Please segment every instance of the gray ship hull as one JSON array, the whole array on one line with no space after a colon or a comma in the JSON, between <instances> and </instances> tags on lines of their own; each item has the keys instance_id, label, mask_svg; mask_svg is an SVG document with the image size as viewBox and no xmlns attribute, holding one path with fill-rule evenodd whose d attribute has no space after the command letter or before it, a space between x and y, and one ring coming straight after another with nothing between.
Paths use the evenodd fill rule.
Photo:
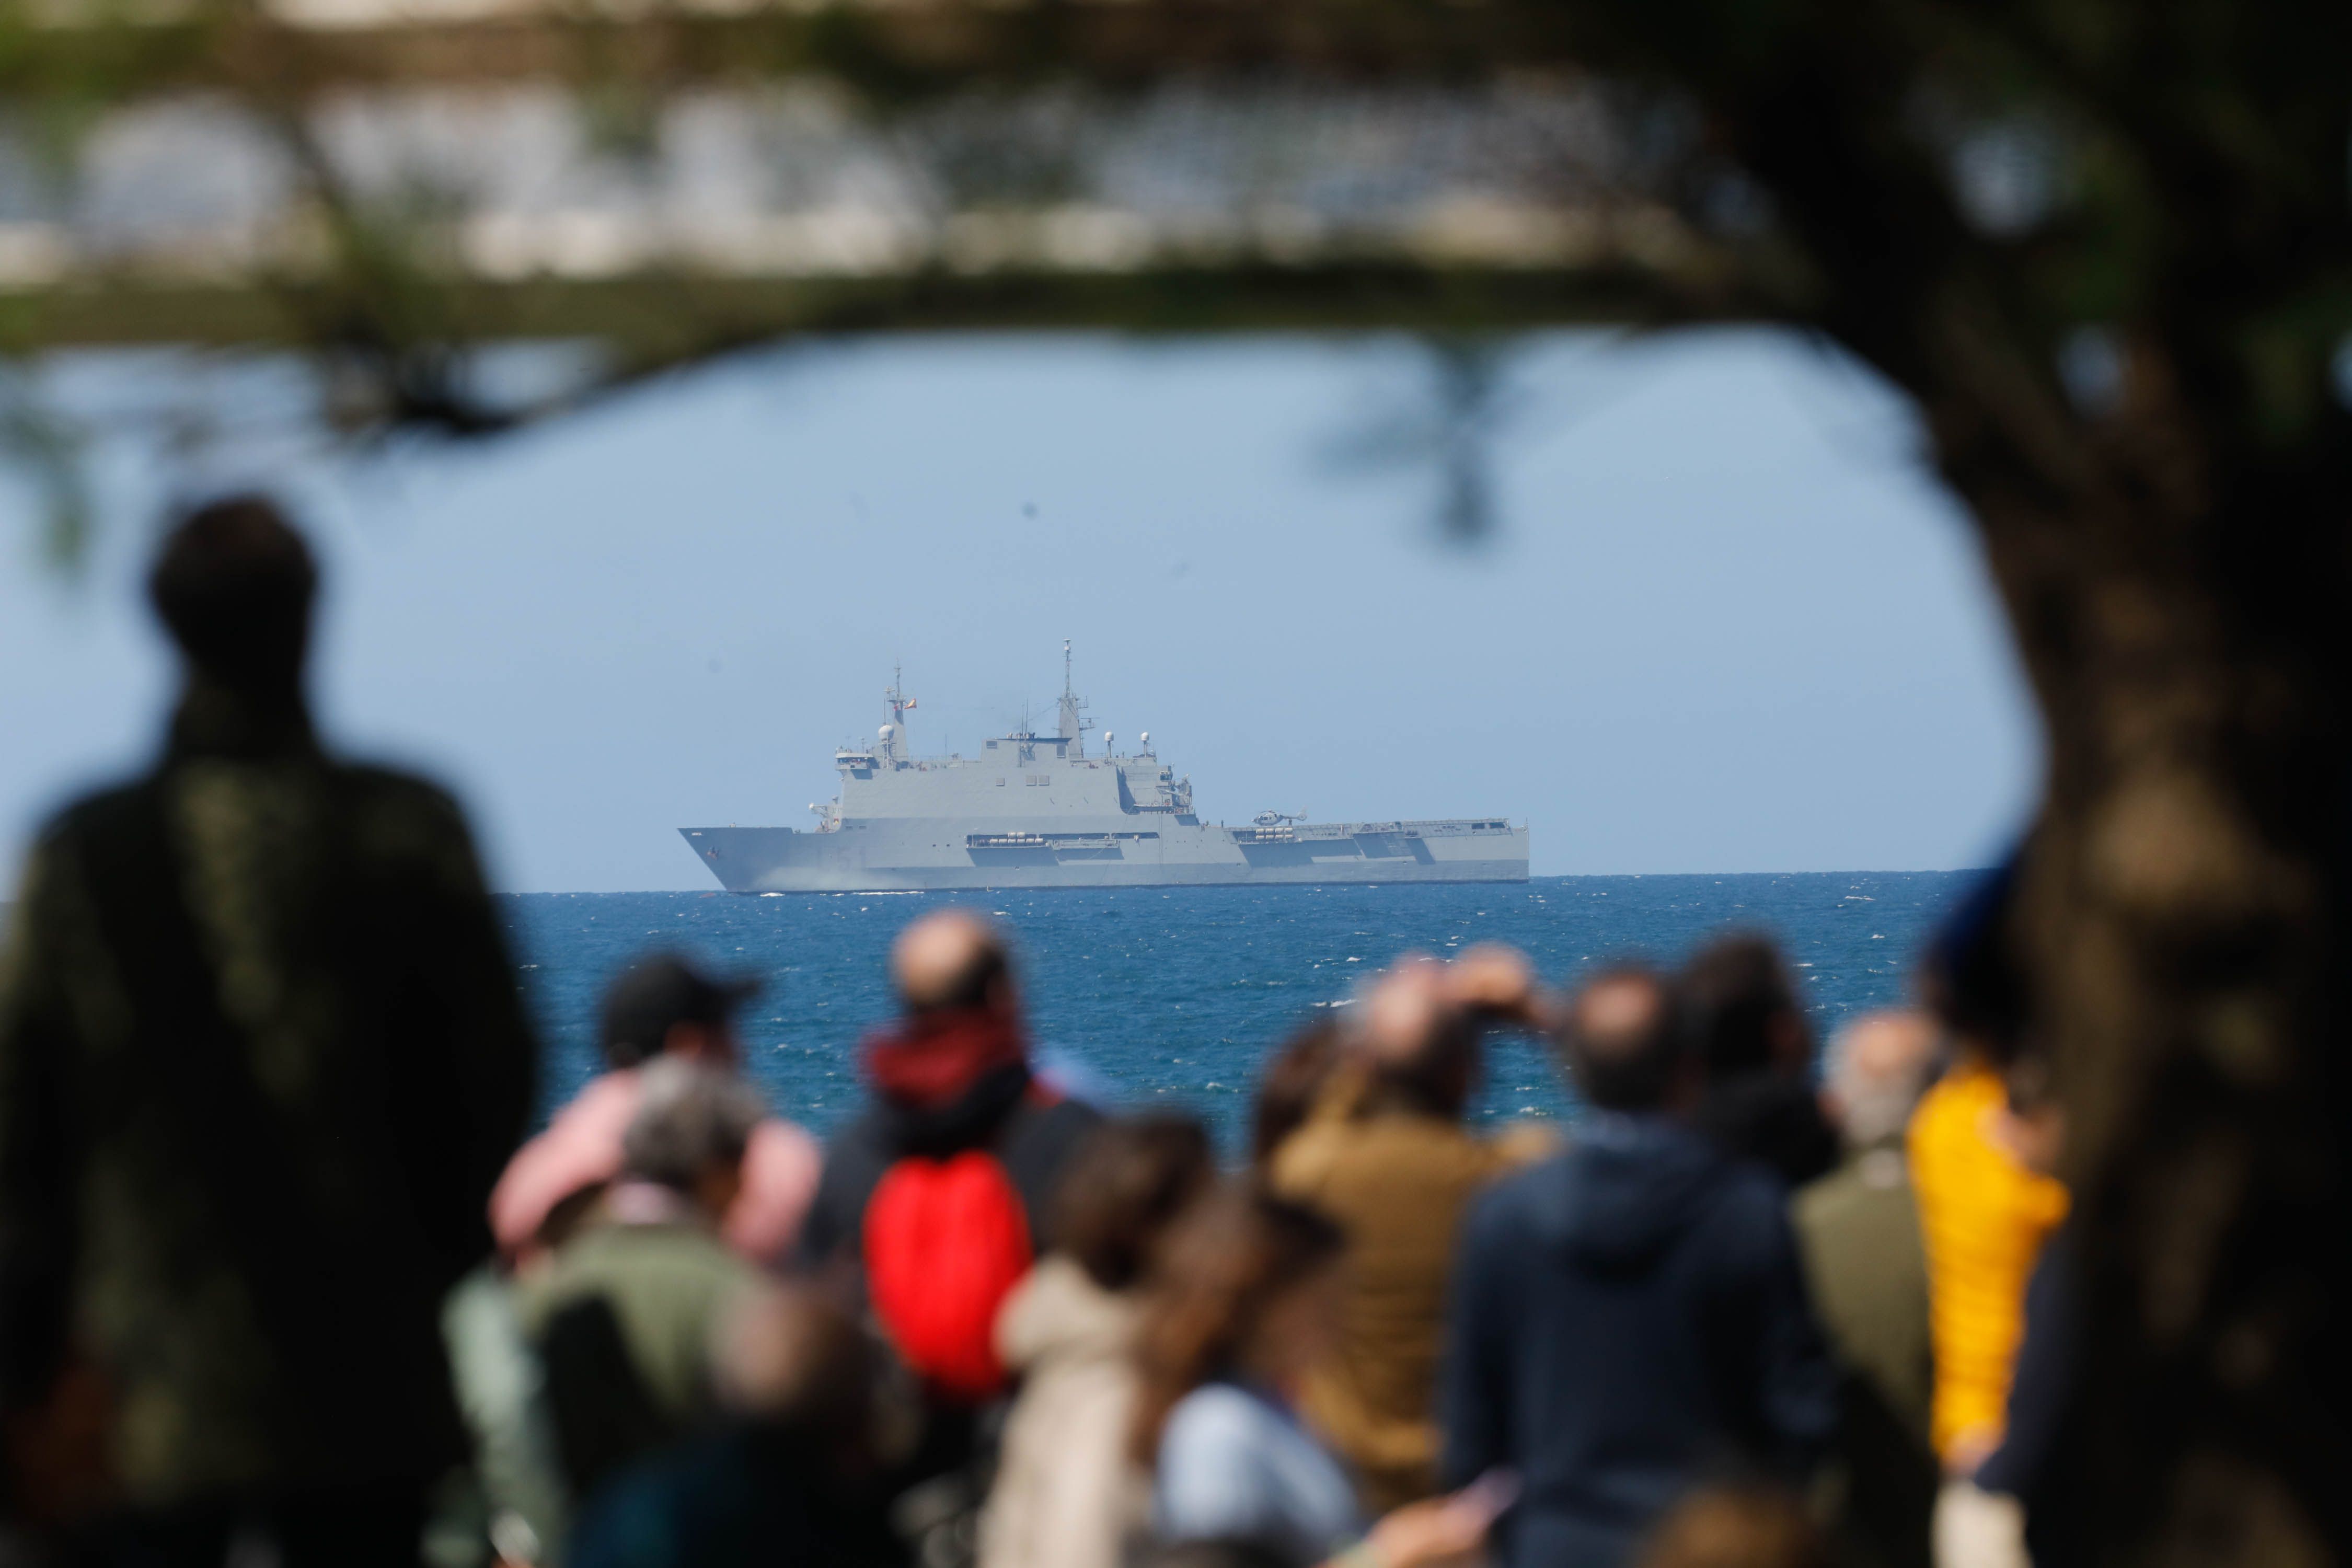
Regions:
<instances>
[{"instance_id":1,"label":"gray ship hull","mask_svg":"<svg viewBox=\"0 0 2352 1568\"><path fill-rule=\"evenodd\" d=\"M828 832L772 827L681 828L689 846L728 890L747 893L1328 883L1524 882L1528 877L1528 829L1496 818L1304 826L1273 830L1161 820L1150 830L1137 831L1132 818L1089 833L1065 820L977 822L968 818L899 818L845 824Z\"/></svg>"},{"instance_id":2,"label":"gray ship hull","mask_svg":"<svg viewBox=\"0 0 2352 1568\"><path fill-rule=\"evenodd\" d=\"M889 716L873 744L843 745L834 756L841 791L831 805L811 805L818 827L682 827L685 841L727 889L745 893L1191 885L1523 881L1528 879L1528 830L1500 817L1323 824L1269 810L1241 827L1200 821L1191 783L1160 762L1145 732L1139 751L1089 752L1083 700L1068 684L1068 644L1057 731L1043 734L1026 727L984 742L977 756L919 757L909 748L905 723L917 704L895 681L885 696Z\"/></svg>"}]
</instances>

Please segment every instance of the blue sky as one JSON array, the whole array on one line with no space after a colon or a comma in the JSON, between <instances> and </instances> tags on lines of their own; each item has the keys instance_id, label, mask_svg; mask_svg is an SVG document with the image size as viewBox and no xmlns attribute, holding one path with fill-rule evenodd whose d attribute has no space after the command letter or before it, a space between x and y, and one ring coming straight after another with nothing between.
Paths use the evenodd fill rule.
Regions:
<instances>
[{"instance_id":1,"label":"blue sky","mask_svg":"<svg viewBox=\"0 0 2352 1568\"><path fill-rule=\"evenodd\" d=\"M1057 693L1066 637L1097 721L1127 741L1147 728L1212 818L1304 808L1318 819L1503 814L1530 821L1536 873L1939 868L1985 863L2022 819L2040 765L2034 721L1965 524L1918 463L1906 412L1851 366L1778 334L1717 332L1638 340L1559 333L1520 345L1494 446L1499 530L1475 550L1438 540L1433 471L1407 444L1377 467L1337 458L1414 404L1426 368L1411 344L1377 337L1146 343L1100 337L908 339L743 357L495 444L336 455L249 445L191 462L159 440L117 440L100 462L103 531L79 581L41 565L26 497L0 489L0 874L13 882L25 835L68 792L146 755L170 689L169 661L137 604L137 576L161 498L192 484L274 477L300 497L330 574L318 693L328 733L345 749L425 769L458 789L473 809L497 882L516 890L704 887L677 825L805 823L807 803L832 795L831 747L877 724L893 659L904 661L919 750L966 750Z\"/></svg>"}]
</instances>

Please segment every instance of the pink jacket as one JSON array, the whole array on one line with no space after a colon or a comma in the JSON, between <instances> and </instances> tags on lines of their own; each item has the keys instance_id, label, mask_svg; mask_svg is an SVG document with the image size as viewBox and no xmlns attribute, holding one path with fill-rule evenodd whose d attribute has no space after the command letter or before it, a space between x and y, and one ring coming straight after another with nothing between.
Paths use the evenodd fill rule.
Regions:
<instances>
[{"instance_id":1,"label":"pink jacket","mask_svg":"<svg viewBox=\"0 0 2352 1568\"><path fill-rule=\"evenodd\" d=\"M613 1180L619 1173L623 1137L636 1110L642 1086L635 1069L619 1069L593 1079L541 1131L515 1153L493 1191L488 1206L489 1222L501 1252L511 1260L530 1252L548 1215L572 1193ZM759 1123L747 1148L740 1192L728 1213L721 1232L730 1247L754 1262L775 1267L787 1261L814 1194L822 1164L821 1150L813 1136L793 1123L772 1116Z\"/></svg>"}]
</instances>

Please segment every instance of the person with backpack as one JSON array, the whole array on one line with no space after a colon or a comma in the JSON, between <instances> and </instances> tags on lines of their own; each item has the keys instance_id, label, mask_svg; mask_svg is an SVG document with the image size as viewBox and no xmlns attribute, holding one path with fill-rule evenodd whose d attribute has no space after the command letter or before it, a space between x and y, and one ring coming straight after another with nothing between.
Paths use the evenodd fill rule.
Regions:
<instances>
[{"instance_id":1,"label":"person with backpack","mask_svg":"<svg viewBox=\"0 0 2352 1568\"><path fill-rule=\"evenodd\" d=\"M1067 1159L1102 1116L1081 1102L1063 1097L1033 1071L1015 980L1004 941L981 915L953 908L918 919L893 943L889 968L903 1016L869 1034L860 1048L860 1070L872 1093L871 1104L835 1137L802 1235L804 1263L861 1301L924 1394L926 1433L907 1469L908 1482L955 1478L907 1507L909 1534L930 1533L914 1516L936 1516L943 1529L969 1524L986 1489L973 1468L979 1413L1008 1387L993 1333L1000 1309L1050 1243L1049 1208Z\"/></svg>"}]
</instances>

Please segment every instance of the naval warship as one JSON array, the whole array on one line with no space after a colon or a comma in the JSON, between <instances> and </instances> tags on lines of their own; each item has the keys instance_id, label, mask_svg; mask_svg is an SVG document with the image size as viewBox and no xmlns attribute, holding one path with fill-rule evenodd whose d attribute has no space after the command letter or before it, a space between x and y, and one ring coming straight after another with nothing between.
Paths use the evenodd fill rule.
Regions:
<instances>
[{"instance_id":1,"label":"naval warship","mask_svg":"<svg viewBox=\"0 0 2352 1568\"><path fill-rule=\"evenodd\" d=\"M689 846L728 890L747 893L1276 883L1527 881L1529 830L1500 817L1309 824L1302 815L1264 812L1244 826L1202 822L1193 811L1192 783L1159 761L1147 731L1127 754L1106 731L1100 756L1088 752L1087 702L1075 692L1065 643L1066 679L1054 733L1024 727L985 742L979 756L916 757L910 748L907 715L918 707L897 677L885 695L888 716L872 743L840 747L834 759L842 784L835 801L809 807L818 819L813 828L710 826L680 829Z\"/></svg>"}]
</instances>

